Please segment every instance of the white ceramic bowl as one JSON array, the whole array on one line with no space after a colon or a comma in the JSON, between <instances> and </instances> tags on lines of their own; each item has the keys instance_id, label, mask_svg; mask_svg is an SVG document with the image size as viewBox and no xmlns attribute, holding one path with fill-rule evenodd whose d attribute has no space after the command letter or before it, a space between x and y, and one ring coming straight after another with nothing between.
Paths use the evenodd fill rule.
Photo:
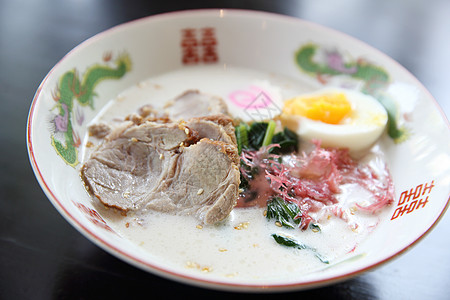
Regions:
<instances>
[{"instance_id":1,"label":"white ceramic bowl","mask_svg":"<svg viewBox=\"0 0 450 300\"><path fill-rule=\"evenodd\" d=\"M72 225L93 242L110 253L137 267L167 278L204 287L231 290L287 290L309 288L343 280L384 263L397 256L421 239L443 215L448 205L450 185L450 138L448 121L430 94L408 71L387 56L355 39L333 30L294 18L267 13L233 10L200 10L165 14L142 19L113 28L86 41L67 54L48 74L37 91L29 113L27 138L30 160L37 178L45 193L56 208ZM209 80L216 81L215 75L236 67L267 74L266 80L254 84L275 86L286 77L290 82L278 86L289 91L293 83L299 90L310 91L325 86L343 86L377 95L381 92L389 96L387 104L397 109L392 118L398 127L381 138L395 185L395 201L378 227L354 252L351 259L310 274L282 279L267 277L263 273L258 279L216 277L204 272L194 272L182 265L174 266L125 239L116 231L86 192L79 177L82 139L86 134L86 126L105 104L126 89L144 80L170 71L195 72L205 77L205 84L201 88L208 89ZM231 97L230 91L255 94L237 80L230 80L214 91L228 100L232 111L241 112L251 98ZM185 82L174 83L173 92L162 93L167 97L190 85L188 76ZM252 76L250 71L245 76Z\"/></svg>"}]
</instances>

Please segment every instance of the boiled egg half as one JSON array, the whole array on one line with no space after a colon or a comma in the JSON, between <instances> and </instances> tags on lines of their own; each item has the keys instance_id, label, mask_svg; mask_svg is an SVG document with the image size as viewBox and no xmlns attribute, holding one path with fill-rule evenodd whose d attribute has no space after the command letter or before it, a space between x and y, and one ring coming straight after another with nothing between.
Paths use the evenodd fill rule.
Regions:
<instances>
[{"instance_id":1,"label":"boiled egg half","mask_svg":"<svg viewBox=\"0 0 450 300\"><path fill-rule=\"evenodd\" d=\"M321 146L328 147L347 148L352 152L368 149L376 142L383 132L386 126L388 119L387 113L384 107L373 97L354 90L338 88L327 88L311 93L300 95L284 102L282 112L279 117L283 125L294 131L304 140L310 141L315 140L321 141Z\"/></svg>"}]
</instances>

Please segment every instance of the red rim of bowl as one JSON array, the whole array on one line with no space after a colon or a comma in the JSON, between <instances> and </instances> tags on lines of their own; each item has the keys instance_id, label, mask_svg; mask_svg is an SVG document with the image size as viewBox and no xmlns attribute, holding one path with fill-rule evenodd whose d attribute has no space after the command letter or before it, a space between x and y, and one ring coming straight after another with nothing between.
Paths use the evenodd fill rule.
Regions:
<instances>
[{"instance_id":1,"label":"red rim of bowl","mask_svg":"<svg viewBox=\"0 0 450 300\"><path fill-rule=\"evenodd\" d=\"M197 14L225 16L229 13L234 14L242 14L258 16L275 19L289 20L306 24L351 39L380 54L387 60L396 64L405 74L409 75L422 90L428 94L428 98L432 100L440 112L449 129L450 125L443 111L434 98L418 79L405 68L387 55L367 44L351 36L323 25L293 17L273 13L249 10L231 9L196 9L198 10L177 11L154 15L130 21L113 27L97 34L81 43L65 55L47 74L39 86L35 94L29 111L27 125L27 145L30 162L36 177L41 187L56 209L64 216L66 220L92 242L108 252L125 260L136 267L146 270L156 275L205 288L214 288L224 290L249 292L250 291L283 291L318 287L342 281L351 278L383 264L404 253L421 240L435 227L445 213L449 205L450 195L445 206L439 215L429 228L408 245L402 249L384 259L365 267L352 272L324 279L308 281L297 283L263 285L259 284L240 284L201 279L170 271L142 260L116 247L85 226L73 215L68 211L51 190L43 177L35 157L32 140L33 118L38 99L44 86L56 67L74 52L81 48L89 45L106 34L136 23L151 21L161 18L170 18Z\"/></svg>"}]
</instances>

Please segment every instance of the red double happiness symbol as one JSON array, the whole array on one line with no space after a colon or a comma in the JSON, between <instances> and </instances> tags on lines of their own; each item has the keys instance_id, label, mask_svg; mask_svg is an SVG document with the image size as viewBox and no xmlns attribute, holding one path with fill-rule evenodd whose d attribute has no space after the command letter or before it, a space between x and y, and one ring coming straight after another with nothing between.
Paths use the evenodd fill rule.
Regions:
<instances>
[{"instance_id":1,"label":"red double happiness symbol","mask_svg":"<svg viewBox=\"0 0 450 300\"><path fill-rule=\"evenodd\" d=\"M434 179L429 183L421 184L408 190L403 191L400 196L397 207L392 216L390 220L393 220L404 215L409 214L419 209L424 208L429 201L429 195L431 191L434 186Z\"/></svg>"},{"instance_id":2,"label":"red double happiness symbol","mask_svg":"<svg viewBox=\"0 0 450 300\"><path fill-rule=\"evenodd\" d=\"M200 29L194 28L185 28L181 30L181 43L180 43L182 55L182 63L191 65L193 64L197 64L201 62L209 64L210 63L215 63L218 61L217 46L218 43L215 34L215 28L211 27L205 27ZM200 38L198 38L198 33L200 33Z\"/></svg>"}]
</instances>

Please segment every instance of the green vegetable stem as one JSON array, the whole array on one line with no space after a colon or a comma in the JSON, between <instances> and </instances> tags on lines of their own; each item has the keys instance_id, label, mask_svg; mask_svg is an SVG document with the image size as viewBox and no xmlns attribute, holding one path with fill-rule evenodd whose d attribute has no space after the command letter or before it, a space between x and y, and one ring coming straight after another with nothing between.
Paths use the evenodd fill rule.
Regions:
<instances>
[{"instance_id":1,"label":"green vegetable stem","mask_svg":"<svg viewBox=\"0 0 450 300\"><path fill-rule=\"evenodd\" d=\"M297 151L298 143L298 137L296 133L285 127L283 130L276 133L276 123L273 119L268 122L255 122L250 125L242 121L238 126L235 127L235 134L237 142L239 154L241 153L243 149L256 151L264 146L268 146L272 144L277 144L280 146L269 149L270 153L280 154L281 153L287 153Z\"/></svg>"},{"instance_id":2,"label":"green vegetable stem","mask_svg":"<svg viewBox=\"0 0 450 300\"><path fill-rule=\"evenodd\" d=\"M247 130L248 126L244 123L240 123L235 129L235 133L238 147L238 151L240 155L241 153L243 148L248 148L249 145L248 140L248 132Z\"/></svg>"},{"instance_id":3,"label":"green vegetable stem","mask_svg":"<svg viewBox=\"0 0 450 300\"><path fill-rule=\"evenodd\" d=\"M267 146L271 144L272 142L272 138L273 138L276 127L276 125L275 121L271 120L268 123L267 129L266 129L264 137L262 144L262 146Z\"/></svg>"}]
</instances>

